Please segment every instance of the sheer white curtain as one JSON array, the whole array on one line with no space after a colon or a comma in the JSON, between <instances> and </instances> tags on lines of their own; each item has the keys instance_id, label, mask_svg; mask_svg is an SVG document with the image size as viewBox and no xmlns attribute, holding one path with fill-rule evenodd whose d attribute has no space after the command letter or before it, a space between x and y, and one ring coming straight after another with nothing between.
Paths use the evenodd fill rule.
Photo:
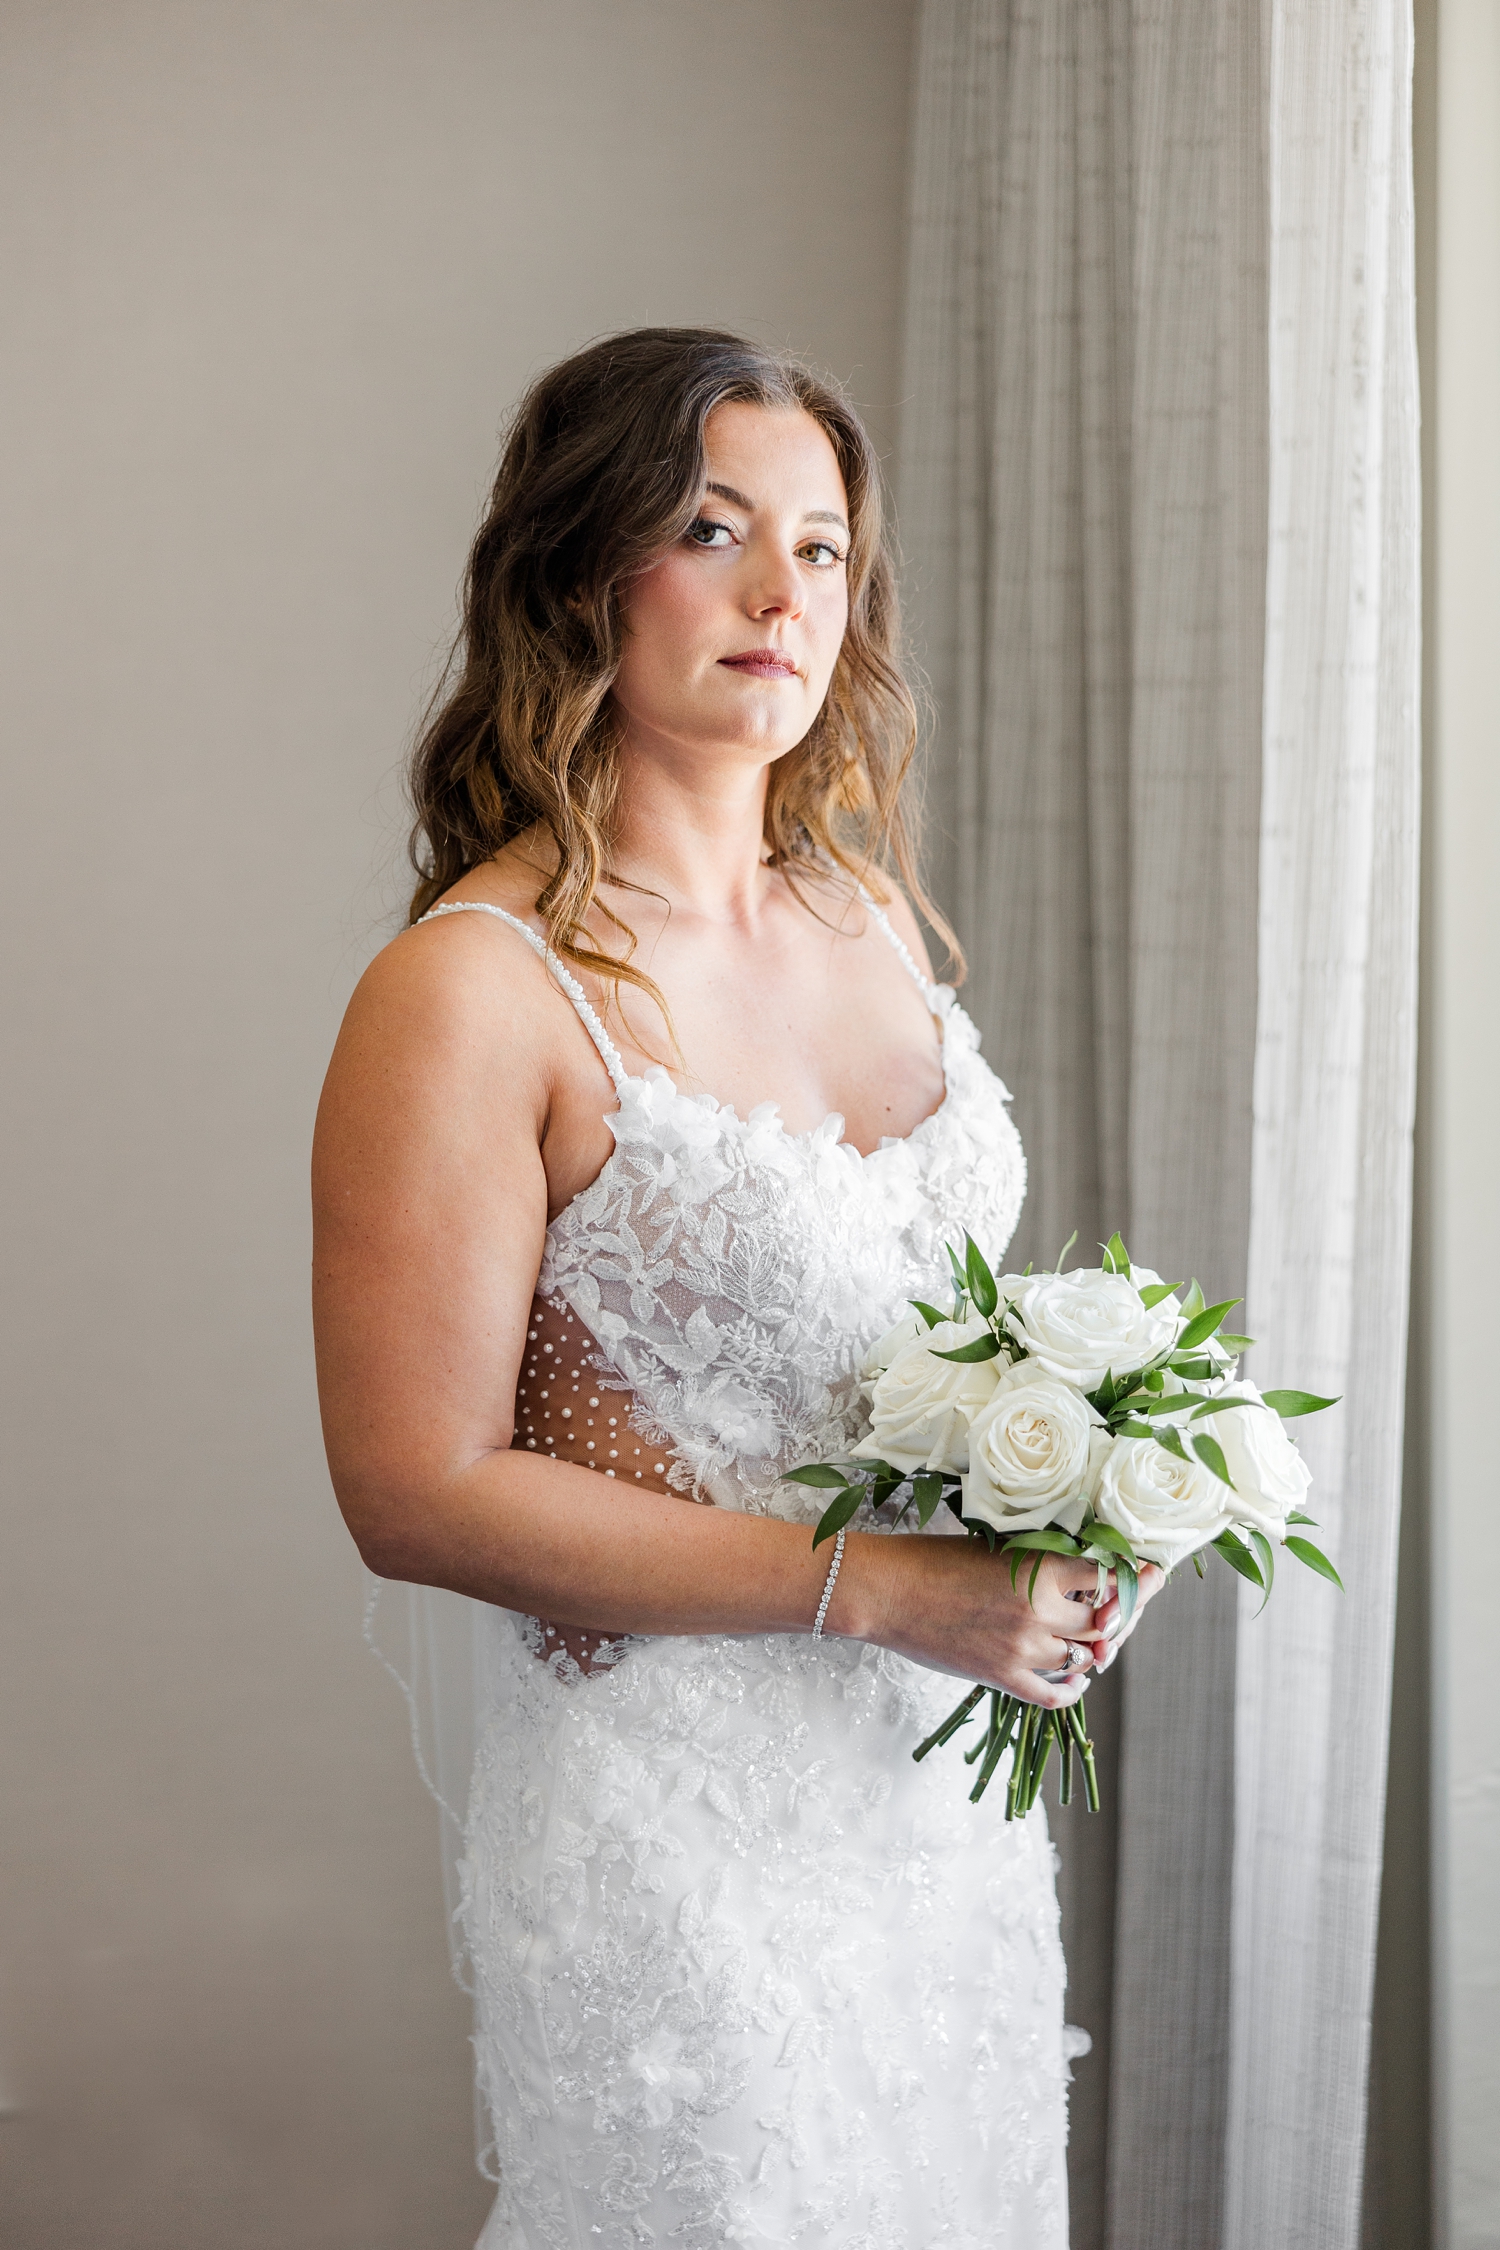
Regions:
<instances>
[{"instance_id":1,"label":"sheer white curtain","mask_svg":"<svg viewBox=\"0 0 1500 2250\"><path fill-rule=\"evenodd\" d=\"M1419 492L1410 128L1412 33L1406 6L1279 0L1272 13L1269 70L1270 523L1260 867L1260 953L1249 1295L1261 1349L1254 1367L1345 1399L1341 1411L1308 1424L1303 1444L1317 1479L1315 1504L1350 1591L1342 1604L1290 1571L1264 1618L1240 1634L1227 2250L1353 2245L1362 2166L1372 1956L1377 1912L1399 1496L1415 1055L1419 662Z\"/></svg>"},{"instance_id":2,"label":"sheer white curtain","mask_svg":"<svg viewBox=\"0 0 1500 2250\"><path fill-rule=\"evenodd\" d=\"M1087 1990L1069 2004L1103 2050L1080 2072L1074 2249L1354 2242L1392 1589L1412 1065L1416 615L1407 29L1389 0L1326 7L1185 0L927 0L921 20L901 501L912 608L941 720L932 780L940 888L973 954L975 1006L1033 1152L1033 1209L1021 1251L1049 1258L1075 1223L1087 1243L1116 1223L1154 1264L1248 1296L1263 1367L1352 1392L1348 1410L1310 1441L1351 1594L1282 1586L1270 1614L1237 1633L1235 1592L1222 1580L1171 1588L1126 1662L1118 1833L1059 1823L1069 1935Z\"/></svg>"}]
</instances>

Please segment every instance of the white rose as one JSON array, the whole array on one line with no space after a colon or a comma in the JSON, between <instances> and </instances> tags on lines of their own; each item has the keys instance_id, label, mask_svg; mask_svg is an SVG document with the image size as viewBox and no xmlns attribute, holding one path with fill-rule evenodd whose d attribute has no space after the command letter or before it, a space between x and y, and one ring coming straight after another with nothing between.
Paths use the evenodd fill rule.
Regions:
<instances>
[{"instance_id":1,"label":"white rose","mask_svg":"<svg viewBox=\"0 0 1500 2250\"><path fill-rule=\"evenodd\" d=\"M1075 1532L1087 1511L1092 1475L1110 1442L1102 1420L1077 1388L1022 1361L1000 1377L990 1401L973 1417L969 1431L969 1469L963 1480L963 1516L1006 1534L1053 1525Z\"/></svg>"},{"instance_id":2,"label":"white rose","mask_svg":"<svg viewBox=\"0 0 1500 2250\"><path fill-rule=\"evenodd\" d=\"M1043 1369L1087 1391L1097 1388L1108 1371L1120 1374L1140 1368L1175 1340L1180 1314L1178 1302L1170 1296L1148 1310L1133 1280L1097 1269L1079 1268L1064 1274L1045 1273L1027 1277L1011 1302L1006 1323L1032 1359Z\"/></svg>"},{"instance_id":3,"label":"white rose","mask_svg":"<svg viewBox=\"0 0 1500 2250\"><path fill-rule=\"evenodd\" d=\"M928 1331L925 1319L914 1311L907 1314L872 1345L862 1364L861 1373L867 1384L887 1369L899 1352L908 1344L926 1335Z\"/></svg>"},{"instance_id":4,"label":"white rose","mask_svg":"<svg viewBox=\"0 0 1500 2250\"><path fill-rule=\"evenodd\" d=\"M1224 1386L1219 1396L1246 1399L1245 1407L1223 1411L1204 1423L1221 1444L1235 1493L1225 1495L1233 1520L1258 1529L1279 1542L1285 1538L1288 1514L1303 1507L1312 1476L1278 1416L1260 1402L1261 1394L1253 1383L1243 1380Z\"/></svg>"},{"instance_id":5,"label":"white rose","mask_svg":"<svg viewBox=\"0 0 1500 2250\"><path fill-rule=\"evenodd\" d=\"M1152 1439L1116 1437L1104 1459L1093 1492L1093 1509L1098 1520L1126 1536L1139 1558L1169 1570L1217 1536L1230 1523L1234 1495L1210 1470L1195 1460L1181 1461Z\"/></svg>"},{"instance_id":6,"label":"white rose","mask_svg":"<svg viewBox=\"0 0 1500 2250\"><path fill-rule=\"evenodd\" d=\"M958 1364L935 1356L938 1351L957 1349L990 1332L987 1323L973 1318L961 1324L945 1321L901 1346L870 1388L871 1431L853 1450L855 1458L884 1459L909 1474L929 1468L957 1474L968 1467L968 1427L970 1419L989 1400L1005 1362L1001 1358Z\"/></svg>"}]
</instances>

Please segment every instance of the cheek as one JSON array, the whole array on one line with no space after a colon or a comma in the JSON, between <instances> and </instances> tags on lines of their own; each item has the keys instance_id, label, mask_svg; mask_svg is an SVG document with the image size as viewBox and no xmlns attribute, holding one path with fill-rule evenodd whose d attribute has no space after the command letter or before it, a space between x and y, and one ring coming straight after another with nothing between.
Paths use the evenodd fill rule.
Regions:
<instances>
[{"instance_id":1,"label":"cheek","mask_svg":"<svg viewBox=\"0 0 1500 2250\"><path fill-rule=\"evenodd\" d=\"M825 677L831 673L847 630L849 611L846 582L841 571L827 587L820 586L809 601L807 615L814 632L816 645L825 667Z\"/></svg>"},{"instance_id":2,"label":"cheek","mask_svg":"<svg viewBox=\"0 0 1500 2250\"><path fill-rule=\"evenodd\" d=\"M624 605L624 621L628 635L622 671L644 676L668 671L677 672L703 641L721 604L704 571L690 558L673 553L666 556L636 582Z\"/></svg>"}]
</instances>

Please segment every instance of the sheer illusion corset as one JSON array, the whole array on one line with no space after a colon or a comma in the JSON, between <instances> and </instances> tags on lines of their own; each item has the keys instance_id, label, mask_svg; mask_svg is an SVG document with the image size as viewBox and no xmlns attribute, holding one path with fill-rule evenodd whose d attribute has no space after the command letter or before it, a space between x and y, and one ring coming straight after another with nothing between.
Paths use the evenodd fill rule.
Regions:
<instances>
[{"instance_id":1,"label":"sheer illusion corset","mask_svg":"<svg viewBox=\"0 0 1500 2250\"><path fill-rule=\"evenodd\" d=\"M512 1448L585 1467L637 1489L648 1489L684 1500L667 1482L675 1457L671 1446L652 1440L633 1414L633 1396L602 1381L597 1343L569 1311L540 1297L534 1299L517 1387ZM606 1629L556 1625L539 1619L534 1649L546 1661L563 1652L586 1674L615 1660L619 1646Z\"/></svg>"}]
</instances>

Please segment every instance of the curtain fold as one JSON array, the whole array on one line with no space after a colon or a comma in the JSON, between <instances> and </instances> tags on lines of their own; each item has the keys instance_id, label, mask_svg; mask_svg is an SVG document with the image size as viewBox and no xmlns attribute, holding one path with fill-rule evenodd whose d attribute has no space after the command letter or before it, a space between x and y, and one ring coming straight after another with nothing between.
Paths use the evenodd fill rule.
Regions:
<instances>
[{"instance_id":1,"label":"curtain fold","mask_svg":"<svg viewBox=\"0 0 1500 2250\"><path fill-rule=\"evenodd\" d=\"M900 493L910 615L940 719L929 789L936 885L971 954L970 1004L1015 1098L1034 1181L1015 1255L1050 1264L1074 1225L1087 1246L1120 1224L1137 1255L1220 1296L1246 1291L1266 1363L1317 1385L1309 1337L1350 1334L1354 1281L1332 1211L1356 1207L1377 1375L1340 1427L1374 1498L1355 1540L1372 1645L1364 1662L1360 1785L1333 1788L1292 1902L1270 1906L1281 1836L1264 1786L1292 1721L1288 1662L1309 1664L1322 1685L1349 1610L1326 1588L1281 1586L1269 1617L1242 1626L1228 1573L1169 1588L1124 1663L1118 1823L1055 1820L1076 2015L1097 2041L1075 2084L1074 2250L1195 2250L1343 2238L1347 2164L1319 2205L1331 2232L1284 2232L1304 2180L1278 2152L1284 2202L1264 2201L1268 2146L1288 2117L1274 2082L1297 2048L1298 2143L1357 2142L1389 1625L1397 1388L1384 1374L1399 1343L1410 1081L1414 538L1409 463L1414 405L1393 339L1410 316L1410 212L1401 208L1400 32L1389 0L1357 0L1336 14L1269 0L1204 9L1185 0L926 0L920 23ZM1305 1981L1299 2031L1265 1979L1271 1956ZM1329 1708L1306 1784L1332 1778ZM1312 2020L1334 1989L1338 2030L1318 2046ZM1335 1942L1332 1980L1310 1974L1308 1947ZM1396 809L1384 843L1370 824L1372 793ZM1322 848L1342 871L1332 896L1318 891ZM1315 1461L1336 1503L1346 1465ZM1358 1872L1318 1883L1319 1853Z\"/></svg>"}]
</instances>

